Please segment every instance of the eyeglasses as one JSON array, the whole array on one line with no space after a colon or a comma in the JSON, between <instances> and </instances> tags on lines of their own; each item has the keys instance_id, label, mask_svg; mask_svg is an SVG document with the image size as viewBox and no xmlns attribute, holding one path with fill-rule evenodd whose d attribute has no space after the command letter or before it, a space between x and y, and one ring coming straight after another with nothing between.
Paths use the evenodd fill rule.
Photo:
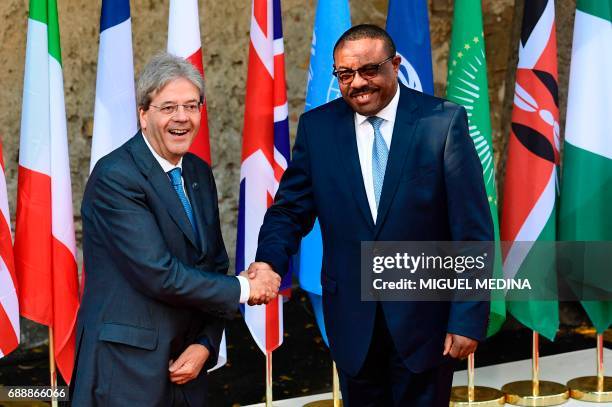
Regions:
<instances>
[{"instance_id":1,"label":"eyeglasses","mask_svg":"<svg viewBox=\"0 0 612 407\"><path fill-rule=\"evenodd\" d=\"M157 106L150 104L149 106L153 107L157 109L163 114L168 115L172 115L177 113L180 106L183 106L184 112L188 114L192 114L199 113L203 104L199 102L192 102L194 103L180 104L168 104L161 106Z\"/></svg>"},{"instance_id":2,"label":"eyeglasses","mask_svg":"<svg viewBox=\"0 0 612 407\"><path fill-rule=\"evenodd\" d=\"M339 82L344 85L348 85L352 82L354 78L356 73L359 73L360 77L366 80L374 79L379 73L381 66L395 57L391 56L379 63L375 64L368 64L361 67L355 70L351 69L336 70L334 66L333 75L337 77Z\"/></svg>"}]
</instances>

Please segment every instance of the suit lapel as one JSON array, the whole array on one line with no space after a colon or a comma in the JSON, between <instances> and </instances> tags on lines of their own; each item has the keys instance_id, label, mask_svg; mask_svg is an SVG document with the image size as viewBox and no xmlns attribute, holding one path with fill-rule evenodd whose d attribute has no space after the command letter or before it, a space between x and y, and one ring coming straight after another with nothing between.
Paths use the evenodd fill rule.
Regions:
<instances>
[{"instance_id":1,"label":"suit lapel","mask_svg":"<svg viewBox=\"0 0 612 407\"><path fill-rule=\"evenodd\" d=\"M206 220L204 204L202 197L202 190L206 187L199 179L192 162L188 157L184 157L183 162L183 176L187 192L192 208L193 215L200 239L199 240L202 255L205 255L207 250L207 243L206 228L207 224Z\"/></svg>"},{"instance_id":2,"label":"suit lapel","mask_svg":"<svg viewBox=\"0 0 612 407\"><path fill-rule=\"evenodd\" d=\"M414 139L413 135L418 119L418 106L410 90L400 85L402 88L400 95L393 132L392 140L379 204L374 236L376 237L381 229L398 186L404 165Z\"/></svg>"},{"instance_id":3,"label":"suit lapel","mask_svg":"<svg viewBox=\"0 0 612 407\"><path fill-rule=\"evenodd\" d=\"M368 202L363 179L357 146L354 117L354 113L347 104L343 104L344 108L341 112L339 120L339 129L337 137L333 137L337 140L338 150L338 155L341 159L346 174L345 179L366 222L370 228L374 228L374 223Z\"/></svg>"},{"instance_id":4,"label":"suit lapel","mask_svg":"<svg viewBox=\"0 0 612 407\"><path fill-rule=\"evenodd\" d=\"M147 146L142 138L142 134L139 132L131 146L131 153L140 169L151 184L170 215L179 228L187 237L194 247L198 247L195 234L183 207L175 191L171 185L168 176L157 163Z\"/></svg>"}]
</instances>

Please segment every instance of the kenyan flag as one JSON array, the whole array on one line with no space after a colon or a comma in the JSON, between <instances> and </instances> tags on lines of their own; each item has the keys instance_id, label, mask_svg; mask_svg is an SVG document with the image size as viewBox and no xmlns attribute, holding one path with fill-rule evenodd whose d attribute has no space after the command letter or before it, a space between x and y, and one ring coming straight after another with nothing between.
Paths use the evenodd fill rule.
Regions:
<instances>
[{"instance_id":1,"label":"kenyan flag","mask_svg":"<svg viewBox=\"0 0 612 407\"><path fill-rule=\"evenodd\" d=\"M557 291L555 255L546 249L547 245L536 242L554 242L556 238L557 168L559 161L559 122L555 6L553 0L531 0L525 2L521 33L510 137L508 143L508 156L506 165L501 226L501 240L509 243L509 247L504 247L504 277L509 278L528 278L533 289L531 300L510 301L506 303L509 312L524 325L552 340L555 336L559 324L558 301L545 299L536 293Z\"/></svg>"},{"instance_id":2,"label":"kenyan flag","mask_svg":"<svg viewBox=\"0 0 612 407\"><path fill-rule=\"evenodd\" d=\"M560 212L560 240L589 241L612 241L612 134L610 127L612 84L612 0L578 0L575 20L569 89ZM583 305L598 333L602 333L612 324L612 302L584 301Z\"/></svg>"}]
</instances>

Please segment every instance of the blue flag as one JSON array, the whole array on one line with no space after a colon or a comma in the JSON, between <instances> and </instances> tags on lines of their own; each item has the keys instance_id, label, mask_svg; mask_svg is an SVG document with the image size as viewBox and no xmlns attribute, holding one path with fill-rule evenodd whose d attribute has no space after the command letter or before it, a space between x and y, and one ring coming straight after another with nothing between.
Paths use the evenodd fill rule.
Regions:
<instances>
[{"instance_id":1,"label":"blue flag","mask_svg":"<svg viewBox=\"0 0 612 407\"><path fill-rule=\"evenodd\" d=\"M404 85L416 90L433 95L433 80L430 37L427 4L427 0L389 0L389 5L387 18L386 29L395 43L398 54L402 57L399 78Z\"/></svg>"},{"instance_id":2,"label":"blue flag","mask_svg":"<svg viewBox=\"0 0 612 407\"><path fill-rule=\"evenodd\" d=\"M336 79L332 74L333 68L333 48L338 38L351 26L349 5L348 0L318 0L313 31L305 108L306 111L331 101L341 96ZM300 268L299 278L301 287L309 293L316 319L324 341L328 344L322 313L322 290L320 280L320 275L322 259L322 245L320 228L317 220L313 229L302 241L299 260Z\"/></svg>"}]
</instances>

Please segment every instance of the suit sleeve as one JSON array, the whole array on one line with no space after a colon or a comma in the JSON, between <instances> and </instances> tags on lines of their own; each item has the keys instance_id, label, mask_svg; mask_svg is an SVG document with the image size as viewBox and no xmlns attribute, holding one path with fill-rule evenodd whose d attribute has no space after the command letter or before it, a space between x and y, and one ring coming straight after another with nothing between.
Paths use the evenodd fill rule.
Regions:
<instances>
[{"instance_id":1,"label":"suit sleeve","mask_svg":"<svg viewBox=\"0 0 612 407\"><path fill-rule=\"evenodd\" d=\"M282 176L278 191L275 196L275 202L267 211L259 234L256 261L261 261L270 264L276 272L283 276L287 273L290 256L296 253L302 238L312 229L316 216L310 167L310 156L306 128L306 120L302 114L298 127L296 139L292 153L292 159L287 169Z\"/></svg>"},{"instance_id":2,"label":"suit sleeve","mask_svg":"<svg viewBox=\"0 0 612 407\"><path fill-rule=\"evenodd\" d=\"M86 232L96 234L95 238L103 241L119 270L134 287L145 295L172 305L192 307L206 313L218 316L229 317L236 311L239 302L240 286L236 278L219 273L219 268L226 267L227 257L224 248L215 265L203 270L188 266L180 261L170 253L144 194L138 183L116 169L109 169L93 179L90 215L94 229ZM84 207L84 214L89 211Z\"/></svg>"},{"instance_id":3,"label":"suit sleeve","mask_svg":"<svg viewBox=\"0 0 612 407\"><path fill-rule=\"evenodd\" d=\"M447 195L447 204L452 240L457 241L494 241L494 235L490 209L484 184L481 163L468 131L467 116L464 107L459 107L454 112L448 131L444 152L444 172ZM483 340L485 336L489 309L489 303L485 301L465 301L451 303L447 332L453 333L479 340Z\"/></svg>"},{"instance_id":4,"label":"suit sleeve","mask_svg":"<svg viewBox=\"0 0 612 407\"><path fill-rule=\"evenodd\" d=\"M220 348L220 344L225 324L225 320L217 317L207 316L196 342L205 346L209 350L210 354L203 369L209 369L215 366L217 362ZM216 184L211 170L209 168L209 185L211 185L211 189L209 193L213 198L213 204L215 212L214 217L216 221L216 234L218 241L216 245L219 249L214 258L215 270L219 273L226 274L229 267L229 260L222 237L219 212L218 207L218 200Z\"/></svg>"}]
</instances>

